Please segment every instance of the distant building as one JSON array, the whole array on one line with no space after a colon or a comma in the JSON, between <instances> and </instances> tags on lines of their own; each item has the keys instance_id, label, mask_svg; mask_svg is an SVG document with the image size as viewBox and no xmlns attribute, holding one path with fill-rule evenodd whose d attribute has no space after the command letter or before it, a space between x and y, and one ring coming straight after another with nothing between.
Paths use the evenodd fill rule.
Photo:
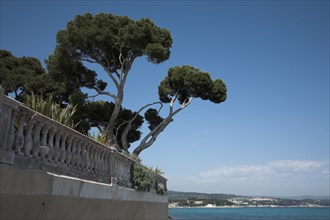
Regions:
<instances>
[{"instance_id":1,"label":"distant building","mask_svg":"<svg viewBox=\"0 0 330 220\"><path fill-rule=\"evenodd\" d=\"M194 204L197 205L202 205L203 203L203 201L194 201Z\"/></svg>"}]
</instances>

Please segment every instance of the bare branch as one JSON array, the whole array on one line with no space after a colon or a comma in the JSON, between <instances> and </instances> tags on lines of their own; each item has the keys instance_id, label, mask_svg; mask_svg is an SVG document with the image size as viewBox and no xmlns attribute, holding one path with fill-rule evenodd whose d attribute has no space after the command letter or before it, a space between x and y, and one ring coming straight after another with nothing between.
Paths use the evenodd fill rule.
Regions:
<instances>
[{"instance_id":1,"label":"bare branch","mask_svg":"<svg viewBox=\"0 0 330 220\"><path fill-rule=\"evenodd\" d=\"M174 111L173 110L173 104L176 98L177 97L174 97L171 102L170 110L168 116L157 126L145 136L138 146L134 149L133 154L137 155L137 156L144 150L151 146L156 140L159 134L171 123L174 116L185 108L190 104L193 99L193 97L191 97L188 101L183 103L181 107Z\"/></svg>"},{"instance_id":2,"label":"bare branch","mask_svg":"<svg viewBox=\"0 0 330 220\"><path fill-rule=\"evenodd\" d=\"M124 72L123 76L124 74L122 81L123 84L125 84L128 74L128 72Z\"/></svg>"},{"instance_id":3,"label":"bare branch","mask_svg":"<svg viewBox=\"0 0 330 220\"><path fill-rule=\"evenodd\" d=\"M173 113L173 107L174 103L178 97L177 93L172 99L170 103L170 114Z\"/></svg>"},{"instance_id":4,"label":"bare branch","mask_svg":"<svg viewBox=\"0 0 330 220\"><path fill-rule=\"evenodd\" d=\"M98 94L90 96L87 97L90 98L94 98L100 95L105 95L109 96L115 100L116 100L117 97L113 94L109 92L103 91L102 91L99 89L94 87L94 88Z\"/></svg>"},{"instance_id":5,"label":"bare branch","mask_svg":"<svg viewBox=\"0 0 330 220\"><path fill-rule=\"evenodd\" d=\"M138 156L141 152L151 146L156 140L159 134L167 127L170 122L172 122L172 116L169 116L166 118L155 128L140 142L139 146L134 149L133 154Z\"/></svg>"},{"instance_id":6,"label":"bare branch","mask_svg":"<svg viewBox=\"0 0 330 220\"><path fill-rule=\"evenodd\" d=\"M119 88L119 83L118 82L113 75L112 71L111 73L107 68L104 68L104 69L107 73L115 85L118 90Z\"/></svg>"},{"instance_id":7,"label":"bare branch","mask_svg":"<svg viewBox=\"0 0 330 220\"><path fill-rule=\"evenodd\" d=\"M158 104L161 106L160 109L163 107L163 103L161 102L152 102L154 103L150 103L144 106L138 110L137 114L138 114L143 110L148 107L153 105ZM158 113L160 111L159 109Z\"/></svg>"},{"instance_id":8,"label":"bare branch","mask_svg":"<svg viewBox=\"0 0 330 220\"><path fill-rule=\"evenodd\" d=\"M108 73L107 71L108 74L110 73L112 76L112 72L108 70L110 70L110 65L111 67L109 59L105 56L104 55L104 59L105 59L107 64L106 68L104 67L105 70L110 72ZM119 77L119 75L117 71L118 70L114 70L114 72L113 72L116 76L119 80L120 75ZM112 55L113 57L113 54Z\"/></svg>"},{"instance_id":9,"label":"bare branch","mask_svg":"<svg viewBox=\"0 0 330 220\"><path fill-rule=\"evenodd\" d=\"M121 52L120 51L119 59L121 66L119 76L120 84L125 83L127 75L127 72L125 75L124 70L125 59L123 57ZM124 76L123 78L123 74L124 72ZM125 81L123 80L124 78L125 80Z\"/></svg>"},{"instance_id":10,"label":"bare branch","mask_svg":"<svg viewBox=\"0 0 330 220\"><path fill-rule=\"evenodd\" d=\"M130 121L125 121L122 123L117 127L115 136L117 137L119 130L121 127L122 126Z\"/></svg>"},{"instance_id":11,"label":"bare branch","mask_svg":"<svg viewBox=\"0 0 330 220\"><path fill-rule=\"evenodd\" d=\"M185 108L178 108L178 109L174 111L171 115L172 117Z\"/></svg>"},{"instance_id":12,"label":"bare branch","mask_svg":"<svg viewBox=\"0 0 330 220\"><path fill-rule=\"evenodd\" d=\"M98 64L99 63L94 60L91 60L86 58L82 58L82 61L86 61L86 62Z\"/></svg>"},{"instance_id":13,"label":"bare branch","mask_svg":"<svg viewBox=\"0 0 330 220\"><path fill-rule=\"evenodd\" d=\"M185 101L182 105L181 107L182 109L187 107L191 102L194 98L195 97L192 97L187 100L189 101L185 100ZM187 102L186 103L186 101L187 101Z\"/></svg>"},{"instance_id":14,"label":"bare branch","mask_svg":"<svg viewBox=\"0 0 330 220\"><path fill-rule=\"evenodd\" d=\"M122 53L121 51L119 57L119 61L122 67L123 66L124 66L125 59L122 54Z\"/></svg>"},{"instance_id":15,"label":"bare branch","mask_svg":"<svg viewBox=\"0 0 330 220\"><path fill-rule=\"evenodd\" d=\"M98 94L86 97L89 99L92 98L93 99L100 95L102 95L98 93Z\"/></svg>"},{"instance_id":16,"label":"bare branch","mask_svg":"<svg viewBox=\"0 0 330 220\"><path fill-rule=\"evenodd\" d=\"M120 79L120 75L116 69L115 72L114 72L117 78Z\"/></svg>"},{"instance_id":17,"label":"bare branch","mask_svg":"<svg viewBox=\"0 0 330 220\"><path fill-rule=\"evenodd\" d=\"M135 114L133 118L129 121L128 122L128 123L125 129L122 134L121 139L122 145L124 150L126 151L128 150L128 146L127 137L128 133L131 128L131 126L133 122L137 117L141 111L142 111L146 108L153 105L158 104L162 105L161 106L160 108L162 108L163 104L160 102L154 102L149 104L148 104L140 108ZM120 127L122 125L121 123Z\"/></svg>"}]
</instances>

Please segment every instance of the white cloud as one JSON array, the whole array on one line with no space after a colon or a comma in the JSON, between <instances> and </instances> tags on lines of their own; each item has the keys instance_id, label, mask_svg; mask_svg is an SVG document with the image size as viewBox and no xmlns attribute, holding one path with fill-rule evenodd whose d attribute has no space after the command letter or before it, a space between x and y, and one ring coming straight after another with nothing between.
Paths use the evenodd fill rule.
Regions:
<instances>
[{"instance_id":1,"label":"white cloud","mask_svg":"<svg viewBox=\"0 0 330 220\"><path fill-rule=\"evenodd\" d=\"M283 171L300 172L307 172L311 171L320 170L320 168L326 167L329 168L329 162L327 161L309 161L289 160L281 160L279 161L275 161L268 164L269 167L279 172Z\"/></svg>"},{"instance_id":2,"label":"white cloud","mask_svg":"<svg viewBox=\"0 0 330 220\"><path fill-rule=\"evenodd\" d=\"M233 180L260 179L267 179L277 177L295 177L299 176L320 177L329 178L329 161L317 161L285 160L278 160L262 165L229 166L221 167L199 173L201 174L198 175L206 181Z\"/></svg>"},{"instance_id":3,"label":"white cloud","mask_svg":"<svg viewBox=\"0 0 330 220\"><path fill-rule=\"evenodd\" d=\"M277 160L265 164L232 166L224 166L204 171L192 176L175 176L169 177L169 188L173 190L186 191L207 192L212 193L216 192L221 193L230 193L242 195L293 195L330 195L329 186L330 182L329 169L329 161L295 160Z\"/></svg>"}]
</instances>

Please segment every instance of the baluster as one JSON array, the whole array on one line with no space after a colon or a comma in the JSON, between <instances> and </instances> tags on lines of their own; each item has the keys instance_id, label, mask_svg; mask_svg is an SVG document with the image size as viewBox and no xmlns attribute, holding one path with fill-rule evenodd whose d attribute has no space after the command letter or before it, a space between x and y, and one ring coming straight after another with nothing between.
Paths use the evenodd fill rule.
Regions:
<instances>
[{"instance_id":1,"label":"baluster","mask_svg":"<svg viewBox=\"0 0 330 220\"><path fill-rule=\"evenodd\" d=\"M79 164L80 169L84 170L86 162L86 149L87 143L84 141L82 141L81 146L80 161L80 166Z\"/></svg>"},{"instance_id":2,"label":"baluster","mask_svg":"<svg viewBox=\"0 0 330 220\"><path fill-rule=\"evenodd\" d=\"M25 142L24 150L24 154L27 156L31 156L32 150L32 146L33 142L32 135L33 128L36 122L37 121L33 120L33 115L32 118L30 118L28 125L27 133L26 134L24 144Z\"/></svg>"},{"instance_id":3,"label":"baluster","mask_svg":"<svg viewBox=\"0 0 330 220\"><path fill-rule=\"evenodd\" d=\"M12 148L14 144L15 138L15 126L16 118L18 114L18 112L17 111L13 111L11 115L10 125L8 135L7 147L6 150L13 150Z\"/></svg>"},{"instance_id":4,"label":"baluster","mask_svg":"<svg viewBox=\"0 0 330 220\"><path fill-rule=\"evenodd\" d=\"M86 171L89 171L90 160L89 155L89 149L90 143L86 143L85 148L85 166L84 166Z\"/></svg>"},{"instance_id":5,"label":"baluster","mask_svg":"<svg viewBox=\"0 0 330 220\"><path fill-rule=\"evenodd\" d=\"M15 152L20 155L23 155L22 148L23 150L24 139L24 135L23 133L24 129L24 125L26 117L25 113L24 115L23 113L19 119L19 122L18 129L16 133L15 142Z\"/></svg>"},{"instance_id":6,"label":"baluster","mask_svg":"<svg viewBox=\"0 0 330 220\"><path fill-rule=\"evenodd\" d=\"M82 144L81 151L81 160L80 167L82 170L86 170L86 166L87 154L87 147L88 143L87 142L83 142Z\"/></svg>"},{"instance_id":7,"label":"baluster","mask_svg":"<svg viewBox=\"0 0 330 220\"><path fill-rule=\"evenodd\" d=\"M61 164L63 164L65 160L66 156L66 139L67 141L68 134L64 133L62 136L61 142L60 155L60 160Z\"/></svg>"},{"instance_id":8,"label":"baluster","mask_svg":"<svg viewBox=\"0 0 330 220\"><path fill-rule=\"evenodd\" d=\"M76 160L75 166L79 169L81 164L81 159L82 147L81 149L82 142L80 139L77 143L76 154L77 155Z\"/></svg>"},{"instance_id":9,"label":"baluster","mask_svg":"<svg viewBox=\"0 0 330 220\"><path fill-rule=\"evenodd\" d=\"M60 142L62 134L61 130L60 132L59 130L55 135L55 140L54 153L53 160L56 162L54 163L58 163L59 162L60 154L61 153L60 150L61 150L60 147Z\"/></svg>"},{"instance_id":10,"label":"baluster","mask_svg":"<svg viewBox=\"0 0 330 220\"><path fill-rule=\"evenodd\" d=\"M124 162L123 164L122 158L119 157L118 160L119 164L119 168L120 172L119 173L122 181L126 182L126 180L125 175L126 177L124 170L125 172Z\"/></svg>"},{"instance_id":11,"label":"baluster","mask_svg":"<svg viewBox=\"0 0 330 220\"><path fill-rule=\"evenodd\" d=\"M40 147L39 149L40 145L40 133L42 125L42 123L38 122L34 128L33 133L33 142L32 153L34 157L39 157Z\"/></svg>"},{"instance_id":12,"label":"baluster","mask_svg":"<svg viewBox=\"0 0 330 220\"><path fill-rule=\"evenodd\" d=\"M95 152L95 158L94 156L95 164L95 172L98 173L99 173L100 166L99 155L99 149L96 149Z\"/></svg>"},{"instance_id":13,"label":"baluster","mask_svg":"<svg viewBox=\"0 0 330 220\"><path fill-rule=\"evenodd\" d=\"M110 152L106 151L104 161L105 159L105 176L110 176L108 175L109 173L108 174L109 168L109 153Z\"/></svg>"},{"instance_id":14,"label":"baluster","mask_svg":"<svg viewBox=\"0 0 330 220\"><path fill-rule=\"evenodd\" d=\"M126 160L124 162L126 166L125 167L125 168L124 172L125 170L125 176L126 186L129 186L130 182L130 167Z\"/></svg>"},{"instance_id":15,"label":"baluster","mask_svg":"<svg viewBox=\"0 0 330 220\"><path fill-rule=\"evenodd\" d=\"M105 151L104 150L102 162L102 167L103 169L102 174L105 176L107 176L107 168L108 170L107 164L108 166L107 161L107 152Z\"/></svg>"},{"instance_id":16,"label":"baluster","mask_svg":"<svg viewBox=\"0 0 330 220\"><path fill-rule=\"evenodd\" d=\"M98 160L99 164L99 170L98 168L100 175L101 173L102 175L103 167L102 161L103 163L102 159L103 155L103 150L99 150Z\"/></svg>"},{"instance_id":17,"label":"baluster","mask_svg":"<svg viewBox=\"0 0 330 220\"><path fill-rule=\"evenodd\" d=\"M113 169L114 175L113 173L114 177L118 178L119 181L118 168L119 170L118 161L117 155L114 155L113 158L113 163L112 161L113 165Z\"/></svg>"},{"instance_id":18,"label":"baluster","mask_svg":"<svg viewBox=\"0 0 330 220\"><path fill-rule=\"evenodd\" d=\"M106 176L110 176L111 162L111 153L109 152L107 152L106 161Z\"/></svg>"},{"instance_id":19,"label":"baluster","mask_svg":"<svg viewBox=\"0 0 330 220\"><path fill-rule=\"evenodd\" d=\"M109 173L110 177L116 177L115 174L115 156L113 152L110 152L109 157Z\"/></svg>"},{"instance_id":20,"label":"baluster","mask_svg":"<svg viewBox=\"0 0 330 220\"><path fill-rule=\"evenodd\" d=\"M78 164L78 168L82 170L83 170L84 166L85 156L84 147L85 149L86 142L82 140L80 146L80 158Z\"/></svg>"},{"instance_id":21,"label":"baluster","mask_svg":"<svg viewBox=\"0 0 330 220\"><path fill-rule=\"evenodd\" d=\"M102 174L102 150L99 149L98 154L98 170L99 174Z\"/></svg>"},{"instance_id":22,"label":"baluster","mask_svg":"<svg viewBox=\"0 0 330 220\"><path fill-rule=\"evenodd\" d=\"M41 138L40 155L42 159L45 159L45 157L49 150L49 147L47 145L47 138L49 129L46 124L42 129L41 132L42 137Z\"/></svg>"},{"instance_id":23,"label":"baluster","mask_svg":"<svg viewBox=\"0 0 330 220\"><path fill-rule=\"evenodd\" d=\"M71 153L72 149L72 143L74 138L72 137L74 136L70 136L68 140L66 155L66 161L65 159L67 166L70 166L72 158L72 151Z\"/></svg>"},{"instance_id":24,"label":"baluster","mask_svg":"<svg viewBox=\"0 0 330 220\"><path fill-rule=\"evenodd\" d=\"M103 151L101 150L99 150L99 155L98 159L99 163L99 173L102 174L103 174L103 168L104 170L103 163Z\"/></svg>"},{"instance_id":25,"label":"baluster","mask_svg":"<svg viewBox=\"0 0 330 220\"><path fill-rule=\"evenodd\" d=\"M104 150L100 150L100 158L99 156L100 160L100 174L103 175L104 175L104 166L105 168L104 163L104 154L105 154Z\"/></svg>"},{"instance_id":26,"label":"baluster","mask_svg":"<svg viewBox=\"0 0 330 220\"><path fill-rule=\"evenodd\" d=\"M109 154L109 158L108 162L109 164L108 168L109 167L108 169L110 178L111 177L116 177L115 172L115 156L113 151L110 151Z\"/></svg>"},{"instance_id":27,"label":"baluster","mask_svg":"<svg viewBox=\"0 0 330 220\"><path fill-rule=\"evenodd\" d=\"M97 173L98 168L97 157L97 152L98 154L97 149L95 146L93 156L94 168L94 172Z\"/></svg>"},{"instance_id":28,"label":"baluster","mask_svg":"<svg viewBox=\"0 0 330 220\"><path fill-rule=\"evenodd\" d=\"M107 150L104 151L103 160L103 166L102 164L103 170L103 175L106 176L107 176L108 166L108 154Z\"/></svg>"},{"instance_id":29,"label":"baluster","mask_svg":"<svg viewBox=\"0 0 330 220\"><path fill-rule=\"evenodd\" d=\"M131 163L128 163L126 160L126 180L129 187L130 182L130 178L131 180L130 175Z\"/></svg>"},{"instance_id":30,"label":"baluster","mask_svg":"<svg viewBox=\"0 0 330 220\"><path fill-rule=\"evenodd\" d=\"M101 159L101 174L104 175L105 173L105 152L103 149L101 155L100 161Z\"/></svg>"},{"instance_id":31,"label":"baluster","mask_svg":"<svg viewBox=\"0 0 330 220\"><path fill-rule=\"evenodd\" d=\"M54 146L54 137L57 130L58 129L52 128L49 133L48 144L49 150L47 155L47 159L51 161L54 160L54 156L56 152L53 151L55 151Z\"/></svg>"},{"instance_id":32,"label":"baluster","mask_svg":"<svg viewBox=\"0 0 330 220\"><path fill-rule=\"evenodd\" d=\"M91 147L90 162L90 168L91 172L95 172L95 146L93 146Z\"/></svg>"},{"instance_id":33,"label":"baluster","mask_svg":"<svg viewBox=\"0 0 330 220\"><path fill-rule=\"evenodd\" d=\"M119 178L124 185L125 183L125 176L123 170L124 172L123 165L121 160L122 159L118 157L120 156L117 156L118 172L117 171ZM125 184L124 186L126 186Z\"/></svg>"},{"instance_id":34,"label":"baluster","mask_svg":"<svg viewBox=\"0 0 330 220\"><path fill-rule=\"evenodd\" d=\"M72 145L72 157L70 165L73 166L75 166L77 159L77 152L76 154L77 149L77 145L78 139L76 138L74 138Z\"/></svg>"},{"instance_id":35,"label":"baluster","mask_svg":"<svg viewBox=\"0 0 330 220\"><path fill-rule=\"evenodd\" d=\"M86 170L88 171L92 170L90 169L91 161L90 163L91 159L91 148L92 144L87 144L86 149Z\"/></svg>"}]
</instances>

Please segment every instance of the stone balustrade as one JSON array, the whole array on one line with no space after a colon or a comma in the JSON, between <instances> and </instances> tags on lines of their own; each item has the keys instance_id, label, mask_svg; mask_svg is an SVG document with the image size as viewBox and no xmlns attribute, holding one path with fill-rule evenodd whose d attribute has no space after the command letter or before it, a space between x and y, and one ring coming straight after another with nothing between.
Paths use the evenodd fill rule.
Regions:
<instances>
[{"instance_id":1,"label":"stone balustrade","mask_svg":"<svg viewBox=\"0 0 330 220\"><path fill-rule=\"evenodd\" d=\"M94 181L106 183L111 183L126 187L132 187L130 179L130 170L134 161L120 153L114 148L107 147L72 129L26 107L22 104L4 95L4 91L0 88L0 163L4 163L31 169L37 169L58 174ZM156 188L156 184L161 183L166 187L166 179L160 175L154 174L154 179L153 184Z\"/></svg>"}]
</instances>

